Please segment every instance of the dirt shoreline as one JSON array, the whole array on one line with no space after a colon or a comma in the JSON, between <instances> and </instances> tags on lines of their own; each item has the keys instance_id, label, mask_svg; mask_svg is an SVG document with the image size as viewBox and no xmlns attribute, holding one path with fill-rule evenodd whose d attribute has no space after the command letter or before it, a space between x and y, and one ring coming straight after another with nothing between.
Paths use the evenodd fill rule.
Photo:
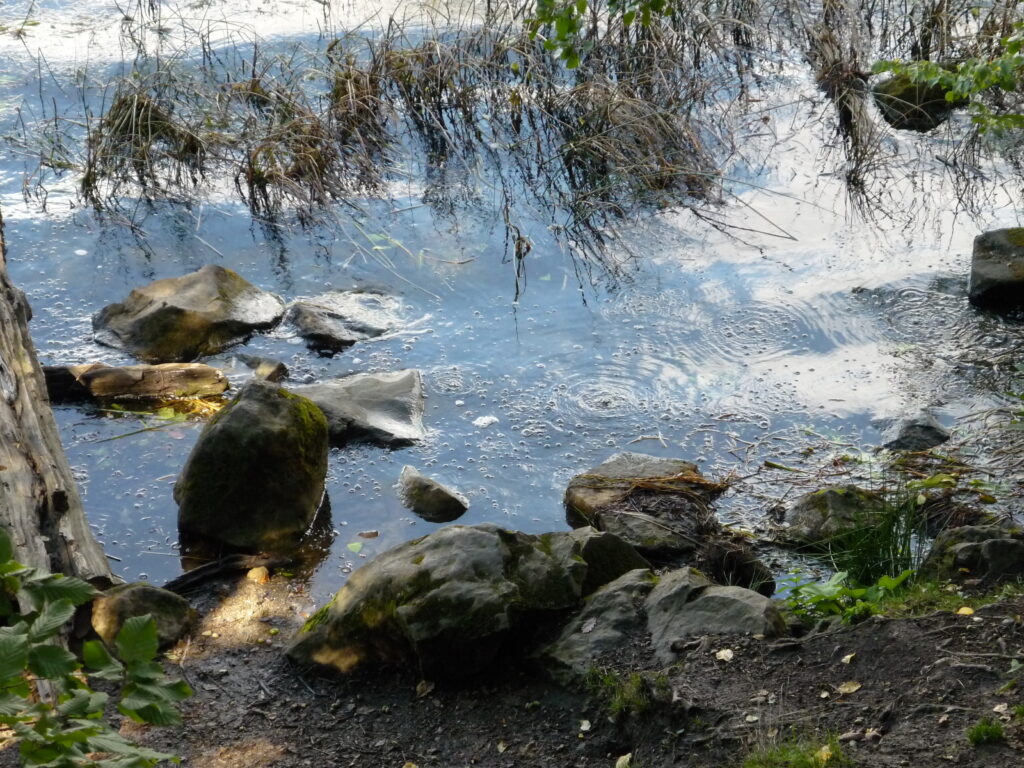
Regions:
<instances>
[{"instance_id":1,"label":"dirt shoreline","mask_svg":"<svg viewBox=\"0 0 1024 768\"><path fill-rule=\"evenodd\" d=\"M714 636L681 643L679 661L666 669L655 663L641 640L615 659L598 659L595 666L611 677L587 691L569 691L551 684L539 670L510 667L457 688L423 686L411 670L387 670L348 679L319 670L298 671L281 652L312 606L308 596L288 579L278 576L262 585L243 579L233 585L222 584L195 601L203 617L195 631L169 652L169 672L185 675L196 693L184 706L184 726L162 730L125 723L122 732L148 745L182 755L183 765L204 768L331 766L540 766L614 766L619 756L632 753L632 768L678 765L700 767L739 766L749 750L795 733L825 744L828 733L844 737L843 751L855 766L1017 766L1024 763L1024 720L1012 716L1024 697L1009 669L1014 659L1024 660L1024 598L987 605L969 617L944 612L913 618L871 620L797 640L764 641L750 637ZM608 680L626 681L635 673L645 676L646 708L635 699L616 717L610 712ZM965 731L985 715L1004 720L1004 742L972 748ZM722 649L732 650L731 662L715 658ZM856 692L840 693L841 685L859 683Z\"/></svg>"}]
</instances>

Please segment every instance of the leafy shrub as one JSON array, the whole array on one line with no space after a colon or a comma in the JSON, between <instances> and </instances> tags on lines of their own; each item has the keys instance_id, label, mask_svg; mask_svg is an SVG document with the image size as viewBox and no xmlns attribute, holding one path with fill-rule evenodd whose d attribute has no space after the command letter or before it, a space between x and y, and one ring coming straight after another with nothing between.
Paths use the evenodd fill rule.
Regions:
<instances>
[{"instance_id":1,"label":"leafy shrub","mask_svg":"<svg viewBox=\"0 0 1024 768\"><path fill-rule=\"evenodd\" d=\"M896 593L913 573L909 568L895 577L882 576L870 587L859 587L851 585L846 571L838 572L824 582L808 581L802 582L795 576L783 582L787 603L792 611L801 618L816 619L837 616L847 623L858 621L880 612L883 602Z\"/></svg>"},{"instance_id":2,"label":"leafy shrub","mask_svg":"<svg viewBox=\"0 0 1024 768\"><path fill-rule=\"evenodd\" d=\"M823 744L820 739L804 738L794 734L790 738L759 747L749 753L742 762L742 768L821 768L825 766L834 768L851 765L849 758L845 755L835 736L829 737Z\"/></svg>"},{"instance_id":3,"label":"leafy shrub","mask_svg":"<svg viewBox=\"0 0 1024 768\"><path fill-rule=\"evenodd\" d=\"M118 682L122 688L117 710L134 721L163 725L180 723L181 717L174 704L192 694L184 681L169 679L155 659L158 651L157 627L149 615L127 620L115 641L120 661L114 658L100 640L86 642L83 647L84 668L75 655L60 645L58 638L75 613L76 607L89 601L97 592L84 581L23 566L14 560L10 536L0 528L0 661L0 723L12 730L18 739L21 761L25 766L147 768L165 760L179 761L173 756L138 746L123 738L104 718L109 694L92 690L88 678Z\"/></svg>"}]
</instances>

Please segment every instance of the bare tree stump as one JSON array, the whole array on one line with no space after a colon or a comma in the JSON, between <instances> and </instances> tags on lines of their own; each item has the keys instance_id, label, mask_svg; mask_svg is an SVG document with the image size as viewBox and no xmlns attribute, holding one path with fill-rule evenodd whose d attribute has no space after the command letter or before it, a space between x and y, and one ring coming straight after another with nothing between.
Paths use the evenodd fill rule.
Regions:
<instances>
[{"instance_id":1,"label":"bare tree stump","mask_svg":"<svg viewBox=\"0 0 1024 768\"><path fill-rule=\"evenodd\" d=\"M102 549L91 533L58 433L47 397L44 379L28 329L30 310L24 294L9 281L3 237L3 223L0 217L0 523L10 534L14 544L16 559L26 565L81 578L100 587L108 586L114 580Z\"/></svg>"}]
</instances>

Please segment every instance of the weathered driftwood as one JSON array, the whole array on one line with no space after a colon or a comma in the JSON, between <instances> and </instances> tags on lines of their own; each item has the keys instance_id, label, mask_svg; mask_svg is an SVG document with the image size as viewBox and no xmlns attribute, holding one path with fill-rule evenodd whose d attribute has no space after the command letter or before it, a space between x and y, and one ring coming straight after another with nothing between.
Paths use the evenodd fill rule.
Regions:
<instances>
[{"instance_id":1,"label":"weathered driftwood","mask_svg":"<svg viewBox=\"0 0 1024 768\"><path fill-rule=\"evenodd\" d=\"M15 557L24 564L85 579L99 586L105 586L113 580L104 552L91 533L48 403L44 380L27 327L30 311L24 294L11 283L7 273L2 224L0 217L0 523L11 535L15 548Z\"/></svg>"},{"instance_id":2,"label":"weathered driftwood","mask_svg":"<svg viewBox=\"0 0 1024 768\"><path fill-rule=\"evenodd\" d=\"M208 365L174 363L155 365L136 365L116 368L98 362L84 365L43 367L46 385L51 402L59 402L111 398L168 398L219 395L227 389L228 381L222 372Z\"/></svg>"}]
</instances>

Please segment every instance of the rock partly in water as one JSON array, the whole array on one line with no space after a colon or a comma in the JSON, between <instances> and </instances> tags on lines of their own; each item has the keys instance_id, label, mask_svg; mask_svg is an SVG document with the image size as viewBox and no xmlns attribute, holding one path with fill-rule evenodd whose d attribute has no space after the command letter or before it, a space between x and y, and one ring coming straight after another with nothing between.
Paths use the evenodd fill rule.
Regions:
<instances>
[{"instance_id":1,"label":"rock partly in water","mask_svg":"<svg viewBox=\"0 0 1024 768\"><path fill-rule=\"evenodd\" d=\"M293 548L308 529L323 499L328 452L327 425L323 414L313 402L266 382L257 380L248 383L236 397L206 425L187 460L173 491L179 507L178 522L182 536L196 543L213 543L235 551L281 551Z\"/></svg>"},{"instance_id":2,"label":"rock partly in water","mask_svg":"<svg viewBox=\"0 0 1024 768\"><path fill-rule=\"evenodd\" d=\"M774 583L769 570L760 563L747 542L725 530L709 505L727 486L705 479L694 464L685 461L625 452L613 456L601 465L571 479L565 495L566 520L572 526L588 525L613 533L629 543L646 557L660 564L697 565L707 569L712 578L722 582L761 589L767 594L774 592Z\"/></svg>"},{"instance_id":3,"label":"rock partly in water","mask_svg":"<svg viewBox=\"0 0 1024 768\"><path fill-rule=\"evenodd\" d=\"M1024 228L1011 228L985 232L974 239L972 263L969 285L969 301L980 308L1001 312L1024 309Z\"/></svg>"},{"instance_id":4,"label":"rock partly in water","mask_svg":"<svg viewBox=\"0 0 1024 768\"><path fill-rule=\"evenodd\" d=\"M171 645L183 636L195 623L198 615L186 599L172 592L146 583L139 582L114 586L93 600L92 627L104 642L113 647L117 636L127 619L148 614L153 618L157 629L158 640L161 647Z\"/></svg>"},{"instance_id":5,"label":"rock partly in water","mask_svg":"<svg viewBox=\"0 0 1024 768\"><path fill-rule=\"evenodd\" d=\"M832 539L873 524L883 511L883 499L879 494L851 485L826 488L806 494L798 499L786 515L788 526L786 537L797 543L815 546L827 544Z\"/></svg>"},{"instance_id":6,"label":"rock partly in water","mask_svg":"<svg viewBox=\"0 0 1024 768\"><path fill-rule=\"evenodd\" d=\"M694 552L708 535L721 529L708 505L725 487L705 479L694 464L682 460L668 459L623 451L603 463L571 479L565 495L566 519L573 527L588 525L618 535L646 555L661 560L670 559L679 554Z\"/></svg>"},{"instance_id":7,"label":"rock partly in water","mask_svg":"<svg viewBox=\"0 0 1024 768\"><path fill-rule=\"evenodd\" d=\"M238 354L238 360L253 371L253 377L271 382L278 383L288 378L288 368L283 362L270 358L247 354Z\"/></svg>"},{"instance_id":8,"label":"rock partly in water","mask_svg":"<svg viewBox=\"0 0 1024 768\"><path fill-rule=\"evenodd\" d=\"M948 119L953 109L965 106L965 101L949 102L946 98L946 89L940 85L926 85L913 82L907 75L900 74L889 78L875 85L873 89L874 98L884 119L894 128L922 132L929 131Z\"/></svg>"},{"instance_id":9,"label":"rock partly in water","mask_svg":"<svg viewBox=\"0 0 1024 768\"><path fill-rule=\"evenodd\" d=\"M340 446L353 442L369 442L384 446L401 446L423 439L426 433L423 423L424 405L422 379L418 369L385 373L357 374L318 384L293 388L294 392L310 399L320 407L327 419L331 445Z\"/></svg>"},{"instance_id":10,"label":"rock partly in water","mask_svg":"<svg viewBox=\"0 0 1024 768\"><path fill-rule=\"evenodd\" d=\"M165 399L214 396L223 393L229 386L228 380L221 371L208 365L193 363L175 363L114 367L99 363L81 365L63 366L47 366L43 368L48 393L52 402L121 398L134 399Z\"/></svg>"},{"instance_id":11,"label":"rock partly in water","mask_svg":"<svg viewBox=\"0 0 1024 768\"><path fill-rule=\"evenodd\" d=\"M539 633L580 603L591 568L586 559L588 542L603 535L592 530L531 535L487 525L449 527L391 549L356 571L329 604L313 615L288 652L296 663L327 665L347 673L361 668L392 664L409 664L427 680L465 678L486 669L510 646L520 653ZM632 567L627 563L603 572L602 578L613 579Z\"/></svg>"},{"instance_id":12,"label":"rock partly in water","mask_svg":"<svg viewBox=\"0 0 1024 768\"><path fill-rule=\"evenodd\" d=\"M319 354L332 356L358 342L372 339L394 330L402 323L402 303L398 298L377 292L366 291L328 292L312 299L294 302L288 309L287 319L307 342L308 346Z\"/></svg>"},{"instance_id":13,"label":"rock partly in water","mask_svg":"<svg viewBox=\"0 0 1024 768\"><path fill-rule=\"evenodd\" d=\"M927 412L922 412L914 416L900 420L887 430L882 437L885 441L882 447L895 451L925 451L949 440L950 434L937 420L933 415Z\"/></svg>"},{"instance_id":14,"label":"rock partly in water","mask_svg":"<svg viewBox=\"0 0 1024 768\"><path fill-rule=\"evenodd\" d=\"M254 286L233 271L219 266L208 265L195 272L176 278L163 279L134 290L125 301L107 306L92 317L96 340L106 345L124 349L143 361L151 363L184 362L214 354L244 340L254 332L271 328L279 322L284 312L284 305L280 298Z\"/></svg>"},{"instance_id":15,"label":"rock partly in water","mask_svg":"<svg viewBox=\"0 0 1024 768\"><path fill-rule=\"evenodd\" d=\"M933 579L959 581L980 579L987 584L1012 579L1018 579L1024 576L1024 529L1008 523L963 526L947 529L939 533L920 569L921 573Z\"/></svg>"},{"instance_id":16,"label":"rock partly in water","mask_svg":"<svg viewBox=\"0 0 1024 768\"><path fill-rule=\"evenodd\" d=\"M440 483L419 473L414 467L406 464L401 471L399 479L399 492L405 506L426 521L436 523L445 523L454 521L463 515L469 507L469 501L461 494L444 486Z\"/></svg>"}]
</instances>

